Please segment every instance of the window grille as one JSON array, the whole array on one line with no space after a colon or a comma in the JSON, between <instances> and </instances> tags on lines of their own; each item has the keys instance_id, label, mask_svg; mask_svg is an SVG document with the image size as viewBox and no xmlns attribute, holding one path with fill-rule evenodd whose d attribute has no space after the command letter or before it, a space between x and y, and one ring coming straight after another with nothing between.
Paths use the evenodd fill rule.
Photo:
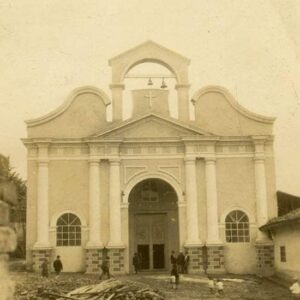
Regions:
<instances>
[{"instance_id":1,"label":"window grille","mask_svg":"<svg viewBox=\"0 0 300 300\"><path fill-rule=\"evenodd\" d=\"M81 223L79 218L75 215L71 213L65 213L57 220L56 229L56 242L57 246L80 246L81 244Z\"/></svg>"},{"instance_id":2,"label":"window grille","mask_svg":"<svg viewBox=\"0 0 300 300\"><path fill-rule=\"evenodd\" d=\"M226 242L229 243L245 243L250 242L249 224L249 220L246 214L240 210L236 210L231 212L226 216L225 223L225 230Z\"/></svg>"}]
</instances>

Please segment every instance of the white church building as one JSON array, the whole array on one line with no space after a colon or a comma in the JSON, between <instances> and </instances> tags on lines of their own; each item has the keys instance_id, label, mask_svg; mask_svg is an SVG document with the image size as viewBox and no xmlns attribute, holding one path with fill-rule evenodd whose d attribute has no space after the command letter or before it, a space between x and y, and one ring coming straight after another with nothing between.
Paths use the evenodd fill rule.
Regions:
<instances>
[{"instance_id":1,"label":"white church building","mask_svg":"<svg viewBox=\"0 0 300 300\"><path fill-rule=\"evenodd\" d=\"M61 256L65 272L99 272L103 256L109 254L112 274L132 273L132 256L136 251L142 257L142 270L157 271L169 271L171 251L188 251L190 256L189 273L196 273L269 273L273 267L273 242L258 228L277 215L275 177L272 130L274 118L258 115L242 107L226 89L216 86L208 86L200 89L191 97L189 93L190 84L188 76L189 59L150 40L109 60L112 73L111 97L98 88L89 86L75 89L59 108L45 116L27 121L27 138L23 139L28 155L27 242L27 264L37 271L45 257L51 260L57 255ZM149 78L150 87L131 91L132 113L124 119L124 109L125 78L135 67L145 63L156 63L165 67L172 75L175 82L173 94L169 91L164 82L161 88L151 87L153 78ZM170 113L170 101L176 98L178 116ZM107 118L107 108L112 104L112 119ZM193 106L194 116L190 112L191 102Z\"/></svg>"}]
</instances>

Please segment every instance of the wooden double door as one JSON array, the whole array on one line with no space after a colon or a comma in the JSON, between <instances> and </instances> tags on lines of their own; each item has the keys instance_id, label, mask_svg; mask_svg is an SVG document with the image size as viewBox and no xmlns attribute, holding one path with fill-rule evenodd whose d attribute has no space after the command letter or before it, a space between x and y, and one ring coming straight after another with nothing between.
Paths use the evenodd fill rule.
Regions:
<instances>
[{"instance_id":1,"label":"wooden double door","mask_svg":"<svg viewBox=\"0 0 300 300\"><path fill-rule=\"evenodd\" d=\"M167 243L167 214L135 214L135 252L137 252L140 258L141 268L143 270L162 270L166 268L166 255L167 251L166 247Z\"/></svg>"}]
</instances>

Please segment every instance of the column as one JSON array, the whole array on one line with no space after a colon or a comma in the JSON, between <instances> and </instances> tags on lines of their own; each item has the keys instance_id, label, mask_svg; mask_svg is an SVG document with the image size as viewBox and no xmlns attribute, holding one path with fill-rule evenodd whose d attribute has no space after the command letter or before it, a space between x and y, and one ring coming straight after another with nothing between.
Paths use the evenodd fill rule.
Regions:
<instances>
[{"instance_id":1,"label":"column","mask_svg":"<svg viewBox=\"0 0 300 300\"><path fill-rule=\"evenodd\" d=\"M123 117L123 112L122 108L123 102L122 103L123 94L124 84L111 84L110 86L112 94L112 120L115 121L122 121Z\"/></svg>"},{"instance_id":2,"label":"column","mask_svg":"<svg viewBox=\"0 0 300 300\"><path fill-rule=\"evenodd\" d=\"M216 173L216 165L215 158L206 158L205 161L206 185L206 193L207 197L206 201L207 209L207 244L222 244L219 238L218 217L218 201L217 196Z\"/></svg>"},{"instance_id":3,"label":"column","mask_svg":"<svg viewBox=\"0 0 300 300\"><path fill-rule=\"evenodd\" d=\"M102 247L101 232L101 214L100 209L101 211L100 185L99 162L99 160L95 159L90 159L89 162L89 240L87 246L90 247Z\"/></svg>"},{"instance_id":4,"label":"column","mask_svg":"<svg viewBox=\"0 0 300 300\"><path fill-rule=\"evenodd\" d=\"M121 201L120 178L120 159L110 159L109 186L109 209L110 231L110 239L108 247L122 247L123 245L121 237Z\"/></svg>"},{"instance_id":5,"label":"column","mask_svg":"<svg viewBox=\"0 0 300 300\"><path fill-rule=\"evenodd\" d=\"M176 91L177 89L178 101L178 116L179 120L184 121L186 121L185 122L190 120L189 113L189 89L190 85L188 84L177 84L175 87Z\"/></svg>"},{"instance_id":6,"label":"column","mask_svg":"<svg viewBox=\"0 0 300 300\"><path fill-rule=\"evenodd\" d=\"M265 225L268 220L268 212L267 193L266 186L265 163L265 156L264 151L265 137L254 137L255 154L254 159L255 183L256 198L257 218L258 227ZM268 240L268 238L264 232L258 230L257 235L257 241Z\"/></svg>"},{"instance_id":7,"label":"column","mask_svg":"<svg viewBox=\"0 0 300 300\"><path fill-rule=\"evenodd\" d=\"M48 204L48 162L49 164L48 155L48 144L39 144L38 147L38 161L37 159L38 167L37 190L37 240L33 248L50 248L48 228L49 223Z\"/></svg>"},{"instance_id":8,"label":"column","mask_svg":"<svg viewBox=\"0 0 300 300\"><path fill-rule=\"evenodd\" d=\"M201 243L199 238L198 207L197 189L196 174L196 160L193 156L189 158L185 158L185 169L186 191L187 213L187 238L186 245L190 246L191 245L200 245Z\"/></svg>"}]
</instances>

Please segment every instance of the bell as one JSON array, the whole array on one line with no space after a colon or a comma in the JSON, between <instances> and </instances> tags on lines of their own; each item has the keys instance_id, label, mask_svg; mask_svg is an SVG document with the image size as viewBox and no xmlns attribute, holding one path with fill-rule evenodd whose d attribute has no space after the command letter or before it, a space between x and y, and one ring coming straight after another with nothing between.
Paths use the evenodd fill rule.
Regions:
<instances>
[{"instance_id":1,"label":"bell","mask_svg":"<svg viewBox=\"0 0 300 300\"><path fill-rule=\"evenodd\" d=\"M162 82L161 87L162 89L167 88L167 86L164 80L164 78L162 78Z\"/></svg>"},{"instance_id":2,"label":"bell","mask_svg":"<svg viewBox=\"0 0 300 300\"><path fill-rule=\"evenodd\" d=\"M148 81L148 86L152 86L153 84L152 79L150 77Z\"/></svg>"}]
</instances>

